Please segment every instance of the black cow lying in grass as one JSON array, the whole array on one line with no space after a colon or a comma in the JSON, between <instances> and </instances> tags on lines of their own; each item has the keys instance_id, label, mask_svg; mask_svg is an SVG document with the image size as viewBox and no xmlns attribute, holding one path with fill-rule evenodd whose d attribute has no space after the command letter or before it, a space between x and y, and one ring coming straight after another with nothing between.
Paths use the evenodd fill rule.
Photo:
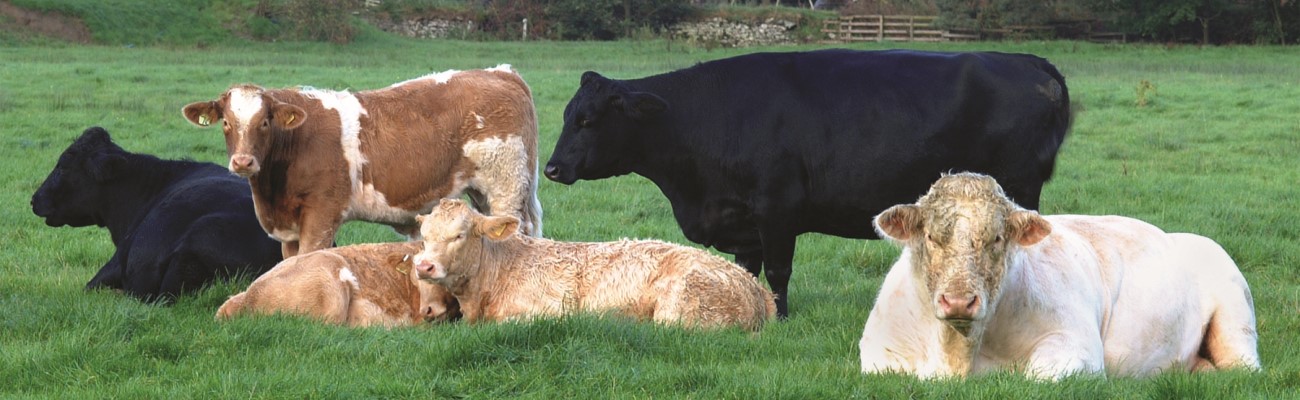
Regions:
<instances>
[{"instance_id":1,"label":"black cow lying in grass","mask_svg":"<svg viewBox=\"0 0 1300 400\"><path fill-rule=\"evenodd\" d=\"M162 160L154 156L130 153L113 143L107 131L99 127L92 127L84 132L60 157L56 166L31 199L32 211L50 226L101 226L109 230L116 252L88 283L87 290L102 287L119 289L144 301L165 301L202 287L215 278L226 278L235 274L260 275L281 260L280 244L266 236L255 216L248 184L219 165L181 160Z\"/></svg>"}]
</instances>

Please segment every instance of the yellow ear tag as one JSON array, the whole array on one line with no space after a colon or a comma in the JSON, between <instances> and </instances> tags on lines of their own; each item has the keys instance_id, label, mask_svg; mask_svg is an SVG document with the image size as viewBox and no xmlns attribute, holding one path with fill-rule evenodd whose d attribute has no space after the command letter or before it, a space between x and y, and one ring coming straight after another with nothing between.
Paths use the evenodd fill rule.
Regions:
<instances>
[{"instance_id":1,"label":"yellow ear tag","mask_svg":"<svg viewBox=\"0 0 1300 400\"><path fill-rule=\"evenodd\" d=\"M198 116L198 124L202 126L206 126L210 125L210 121L207 115L208 114L202 114Z\"/></svg>"},{"instance_id":2,"label":"yellow ear tag","mask_svg":"<svg viewBox=\"0 0 1300 400\"><path fill-rule=\"evenodd\" d=\"M285 123L286 124L290 124L296 119L296 115L291 114Z\"/></svg>"},{"instance_id":3,"label":"yellow ear tag","mask_svg":"<svg viewBox=\"0 0 1300 400\"><path fill-rule=\"evenodd\" d=\"M493 234L493 238L499 238L503 236L505 232L507 227L503 225L497 228Z\"/></svg>"}]
</instances>

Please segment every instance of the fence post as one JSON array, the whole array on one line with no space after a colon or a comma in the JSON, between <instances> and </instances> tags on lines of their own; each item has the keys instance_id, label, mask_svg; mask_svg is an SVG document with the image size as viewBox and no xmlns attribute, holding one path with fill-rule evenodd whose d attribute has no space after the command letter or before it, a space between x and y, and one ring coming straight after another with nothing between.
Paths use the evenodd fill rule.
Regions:
<instances>
[{"instance_id":1,"label":"fence post","mask_svg":"<svg viewBox=\"0 0 1300 400\"><path fill-rule=\"evenodd\" d=\"M877 32L877 42L883 42L884 36L885 25L884 18L883 14L881 15L877 15L878 19Z\"/></svg>"}]
</instances>

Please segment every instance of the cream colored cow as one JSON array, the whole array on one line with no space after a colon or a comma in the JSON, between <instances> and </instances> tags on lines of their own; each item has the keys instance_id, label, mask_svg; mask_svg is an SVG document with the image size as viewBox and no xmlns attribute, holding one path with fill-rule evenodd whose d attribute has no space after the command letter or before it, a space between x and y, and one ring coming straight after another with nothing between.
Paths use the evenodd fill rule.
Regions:
<instances>
[{"instance_id":1,"label":"cream colored cow","mask_svg":"<svg viewBox=\"0 0 1300 400\"><path fill-rule=\"evenodd\" d=\"M389 327L417 324L421 322L446 320L458 314L454 298L441 287L418 279L409 257L421 249L417 242L355 245L321 250L292 257L283 261L254 281L245 292L233 296L220 307L216 315L217 320L225 320L241 314L266 314L283 313L310 316L330 323L355 327L377 325Z\"/></svg>"},{"instance_id":2,"label":"cream colored cow","mask_svg":"<svg viewBox=\"0 0 1300 400\"><path fill-rule=\"evenodd\" d=\"M1053 379L1077 373L1140 376L1165 371L1191 371L1236 367L1259 369L1254 307L1247 283L1229 255L1214 241L1194 234L1168 233L1136 219L1113 216L1042 216L1014 205L991 177L967 173L944 176L915 204L893 206L874 220L877 231L903 247L903 253L886 276L859 342L862 372L903 372L925 377L965 376L986 370L1014 369L1035 377Z\"/></svg>"},{"instance_id":3,"label":"cream colored cow","mask_svg":"<svg viewBox=\"0 0 1300 400\"><path fill-rule=\"evenodd\" d=\"M665 323L681 323L688 326L733 326L757 331L776 313L772 294L746 271L738 266L701 250L658 241L632 240L598 243L567 243L515 234L520 221L512 216L484 216L458 200L443 200L429 215L420 217L424 249L414 258L419 277L442 284L458 299L465 321L521 319L537 316L556 316L580 311L609 312Z\"/></svg>"}]
</instances>

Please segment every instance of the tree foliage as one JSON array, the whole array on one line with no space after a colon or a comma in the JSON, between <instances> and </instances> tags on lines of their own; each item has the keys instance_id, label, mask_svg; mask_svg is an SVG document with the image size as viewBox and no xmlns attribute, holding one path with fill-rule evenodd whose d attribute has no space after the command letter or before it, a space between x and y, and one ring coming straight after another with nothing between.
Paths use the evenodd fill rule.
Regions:
<instances>
[{"instance_id":1,"label":"tree foliage","mask_svg":"<svg viewBox=\"0 0 1300 400\"><path fill-rule=\"evenodd\" d=\"M1300 36L1300 6L1296 0L995 0L935 0L940 25L952 29L986 30L1014 26L1085 24L1099 30L1125 32L1143 40L1211 44L1238 43L1294 43ZM886 0L859 0L874 3L890 3Z\"/></svg>"}]
</instances>

